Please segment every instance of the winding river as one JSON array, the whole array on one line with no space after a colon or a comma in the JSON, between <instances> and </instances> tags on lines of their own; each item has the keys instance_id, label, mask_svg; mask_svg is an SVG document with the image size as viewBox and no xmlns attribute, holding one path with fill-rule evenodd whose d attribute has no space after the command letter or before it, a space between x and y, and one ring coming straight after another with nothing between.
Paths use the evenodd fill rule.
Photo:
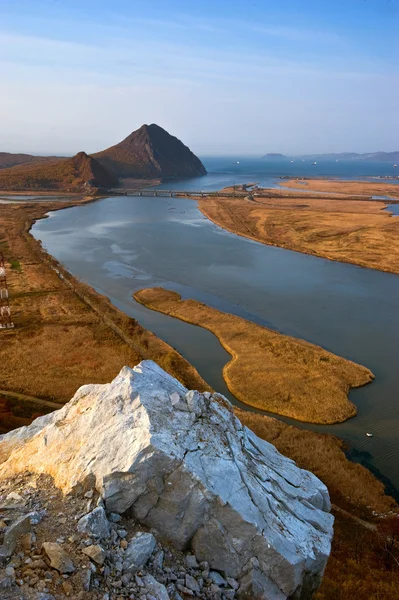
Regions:
<instances>
[{"instance_id":1,"label":"winding river","mask_svg":"<svg viewBox=\"0 0 399 600\"><path fill-rule=\"evenodd\" d=\"M74 275L84 280L111 299L114 304L180 351L212 386L239 404L229 393L220 373L229 356L210 332L149 310L133 301L132 292L143 287L160 285L205 302L212 306L244 317L287 334L307 340L369 367L377 378L371 385L352 391L350 397L358 408L358 416L340 425L316 426L291 422L300 427L336 434L349 443L352 458L367 465L399 490L399 364L398 355L399 333L399 280L397 276L264 245L226 232L206 219L192 200L173 198L139 198L120 197L102 199L96 202L52 213L33 227L33 235Z\"/></svg>"}]
</instances>

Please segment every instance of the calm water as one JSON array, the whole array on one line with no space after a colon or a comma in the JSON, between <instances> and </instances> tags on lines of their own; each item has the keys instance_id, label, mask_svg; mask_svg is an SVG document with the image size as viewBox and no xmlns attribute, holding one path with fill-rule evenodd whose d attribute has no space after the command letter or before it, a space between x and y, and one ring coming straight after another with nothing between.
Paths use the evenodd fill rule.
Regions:
<instances>
[{"instance_id":1,"label":"calm water","mask_svg":"<svg viewBox=\"0 0 399 600\"><path fill-rule=\"evenodd\" d=\"M169 189L200 190L212 190L235 184L254 182L266 187L277 187L279 183L279 178L288 176L295 177L335 177L343 179L360 179L369 180L370 178L399 176L398 169L393 168L393 163L358 161L318 161L318 165L313 165L311 160L304 161L296 159L292 164L289 159L281 160L266 160L258 158L238 157L201 157L209 175L186 180L176 181L170 181L163 183L161 187ZM399 184L399 179L387 180L386 182Z\"/></svg>"},{"instance_id":2,"label":"calm water","mask_svg":"<svg viewBox=\"0 0 399 600\"><path fill-rule=\"evenodd\" d=\"M399 489L399 397L398 343L399 339L399 277L263 245L228 233L205 219L193 201L175 198L139 198L117 197L52 213L48 219L38 222L33 229L34 236L43 241L43 245L75 275L82 278L108 297L120 308L179 350L214 388L228 395L220 370L229 357L212 333L151 311L133 301L132 292L143 287L161 285L219 308L248 318L258 323L323 346L329 350L365 365L375 373L377 379L370 385L351 392L351 398L358 407L358 416L344 424L332 426L308 426L315 430L334 433L349 442L356 459L378 471ZM373 438L366 437L366 432L373 432Z\"/></svg>"}]
</instances>

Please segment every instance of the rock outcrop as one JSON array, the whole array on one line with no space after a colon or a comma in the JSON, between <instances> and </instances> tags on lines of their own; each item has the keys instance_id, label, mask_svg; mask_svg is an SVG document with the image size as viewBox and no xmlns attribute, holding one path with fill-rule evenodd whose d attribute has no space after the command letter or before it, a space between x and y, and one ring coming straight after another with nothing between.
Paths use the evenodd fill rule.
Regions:
<instances>
[{"instance_id":1,"label":"rock outcrop","mask_svg":"<svg viewBox=\"0 0 399 600\"><path fill-rule=\"evenodd\" d=\"M151 361L144 361L132 370L125 366L112 383L105 385L87 385L80 388L71 401L60 410L36 420L29 426L0 437L0 478L13 477L17 472L48 473L64 492L82 492L94 486L100 494L108 512L130 514L145 526L151 527L180 550L191 549L197 561L206 561L217 576L239 582L238 596L264 600L307 599L319 585L330 550L333 518L329 513L330 505L327 489L314 475L297 467L294 462L284 457L270 444L258 438L235 418L228 401L220 395L189 391ZM99 519L86 518L80 529Z\"/></svg>"},{"instance_id":2,"label":"rock outcrop","mask_svg":"<svg viewBox=\"0 0 399 600\"><path fill-rule=\"evenodd\" d=\"M93 155L103 166L112 172L118 177L123 178L129 177L146 179L180 177L184 178L205 175L206 171L202 163L194 153L177 138L155 124L150 125L144 125L132 133L121 142L107 149Z\"/></svg>"}]
</instances>

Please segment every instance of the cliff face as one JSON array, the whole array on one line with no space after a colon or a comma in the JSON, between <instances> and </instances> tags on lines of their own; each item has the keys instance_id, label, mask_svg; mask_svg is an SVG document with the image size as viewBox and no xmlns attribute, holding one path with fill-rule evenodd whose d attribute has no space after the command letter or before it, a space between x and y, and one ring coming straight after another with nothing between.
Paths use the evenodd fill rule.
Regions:
<instances>
[{"instance_id":1,"label":"cliff face","mask_svg":"<svg viewBox=\"0 0 399 600\"><path fill-rule=\"evenodd\" d=\"M146 179L176 177L193 177L207 174L205 168L199 159L180 140L173 136L157 125L144 125L139 129L131 134L122 142L103 151L93 155L102 164L120 178L133 177Z\"/></svg>"},{"instance_id":2,"label":"cliff face","mask_svg":"<svg viewBox=\"0 0 399 600\"><path fill-rule=\"evenodd\" d=\"M84 152L80 152L74 157L67 159L48 160L44 162L34 162L0 170L0 189L7 190L62 190L81 191L83 187L108 188L117 183L117 178L109 172L96 160Z\"/></svg>"},{"instance_id":3,"label":"cliff face","mask_svg":"<svg viewBox=\"0 0 399 600\"><path fill-rule=\"evenodd\" d=\"M196 558L224 577L237 581L237 597L258 600L307 600L319 585L330 551L333 521L327 489L314 475L297 467L293 461L284 457L270 444L261 440L235 418L230 403L220 395L189 391L151 361L144 361L132 370L125 367L110 385L84 385L62 409L38 419L30 425L0 437L0 481L26 472L52 475L56 486L70 494L81 494L91 485L101 497L98 504L113 514L131 515L140 523L157 531L178 550L191 549ZM103 508L97 508L79 521L78 531L101 525L101 536L107 537L109 529Z\"/></svg>"}]
</instances>

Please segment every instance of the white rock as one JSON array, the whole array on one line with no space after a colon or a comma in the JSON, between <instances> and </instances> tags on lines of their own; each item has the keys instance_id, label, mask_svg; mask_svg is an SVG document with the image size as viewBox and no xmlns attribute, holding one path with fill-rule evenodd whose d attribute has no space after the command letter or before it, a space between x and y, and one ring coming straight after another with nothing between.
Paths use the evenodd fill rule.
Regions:
<instances>
[{"instance_id":1,"label":"white rock","mask_svg":"<svg viewBox=\"0 0 399 600\"><path fill-rule=\"evenodd\" d=\"M125 366L112 383L105 385L87 385L80 388L71 401L60 410L35 420L30 426L0 436L0 455L5 461L0 467L0 476L12 476L19 471L46 472L53 476L56 484L66 492L92 478L109 511L122 513L129 509L135 517L181 549L190 546L199 561L208 561L211 567L252 589L252 598L265 598L259 590L266 587L282 598L299 597L303 590L313 591L319 585L330 550L333 519L327 489L314 475L297 467L293 461L284 457L270 444L260 439L235 418L229 402L218 394L190 392L151 361L144 361L132 370Z\"/></svg>"},{"instance_id":2,"label":"white rock","mask_svg":"<svg viewBox=\"0 0 399 600\"><path fill-rule=\"evenodd\" d=\"M110 525L107 519L105 511L102 507L98 507L86 515L81 518L78 522L77 528L79 532L94 536L99 539L109 538L110 532Z\"/></svg>"},{"instance_id":3,"label":"white rock","mask_svg":"<svg viewBox=\"0 0 399 600\"><path fill-rule=\"evenodd\" d=\"M143 579L144 585L147 590L158 600L171 600L165 586L157 581L154 577L150 575L146 575Z\"/></svg>"},{"instance_id":4,"label":"white rock","mask_svg":"<svg viewBox=\"0 0 399 600\"><path fill-rule=\"evenodd\" d=\"M156 544L155 538L151 533L141 532L137 532L130 541L124 553L123 572L134 573L143 567L147 563L155 548Z\"/></svg>"}]
</instances>

